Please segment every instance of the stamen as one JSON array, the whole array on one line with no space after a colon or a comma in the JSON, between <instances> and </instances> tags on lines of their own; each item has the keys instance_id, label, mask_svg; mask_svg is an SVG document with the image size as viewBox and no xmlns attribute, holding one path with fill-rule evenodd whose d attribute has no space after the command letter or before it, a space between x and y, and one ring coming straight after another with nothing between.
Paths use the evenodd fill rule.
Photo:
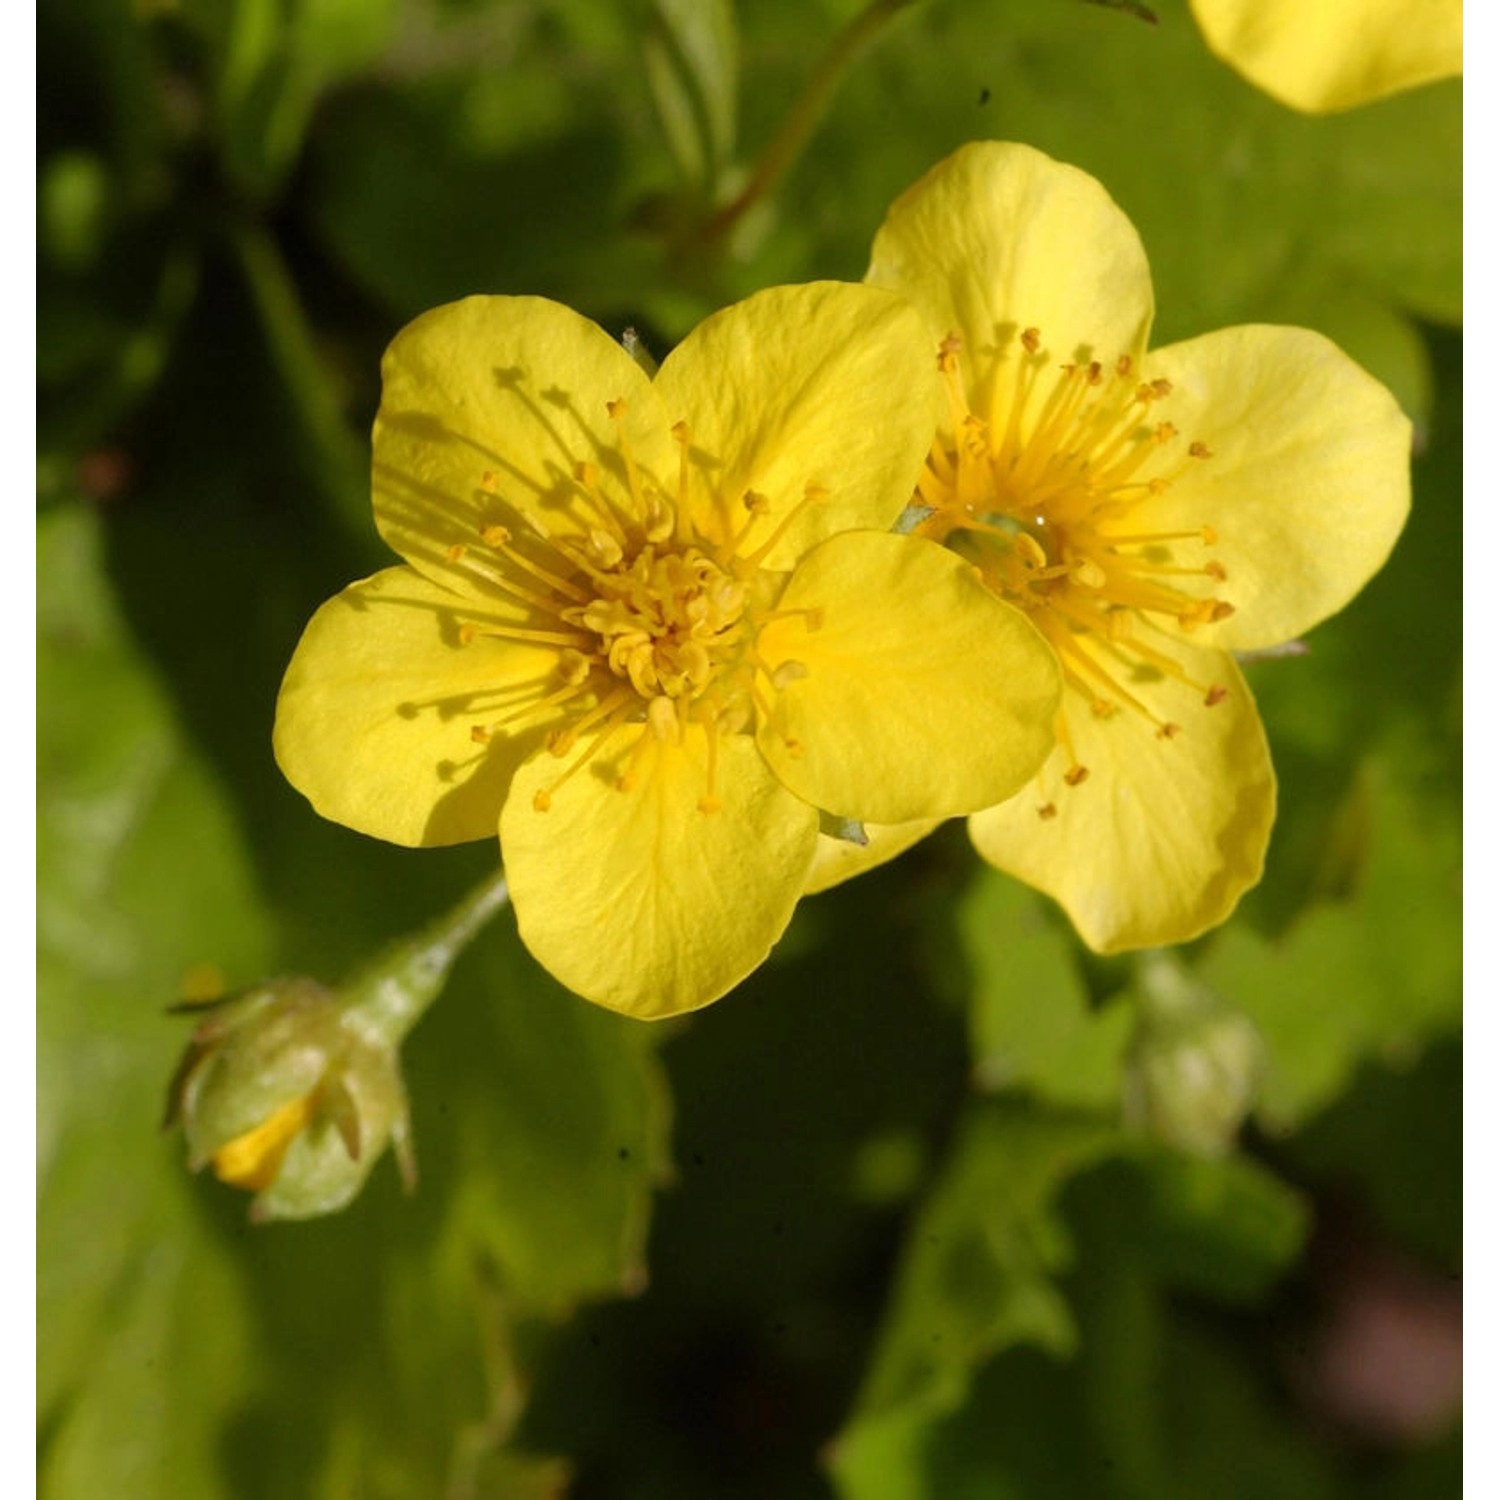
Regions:
<instances>
[{"instance_id":1,"label":"stamen","mask_svg":"<svg viewBox=\"0 0 1500 1500\"><path fill-rule=\"evenodd\" d=\"M679 544L686 544L689 539L688 504L689 456L691 433L686 423L679 419L670 429L671 435L679 446L679 476L676 506L676 536Z\"/></svg>"},{"instance_id":2,"label":"stamen","mask_svg":"<svg viewBox=\"0 0 1500 1500\"><path fill-rule=\"evenodd\" d=\"M549 589L581 603L587 601L591 595L576 583L550 571L539 563L529 558L515 545L512 533L505 526L493 525L485 528L481 535L485 544L497 552L518 569L545 584ZM475 569L492 581L518 592L515 583L503 573L495 575L486 570ZM533 599L536 595L524 595Z\"/></svg>"},{"instance_id":3,"label":"stamen","mask_svg":"<svg viewBox=\"0 0 1500 1500\"><path fill-rule=\"evenodd\" d=\"M578 759L573 762L560 776L547 787L539 789L533 796L533 809L539 813L550 811L554 797L560 788L600 753L626 721L621 717L611 722Z\"/></svg>"},{"instance_id":4,"label":"stamen","mask_svg":"<svg viewBox=\"0 0 1500 1500\"><path fill-rule=\"evenodd\" d=\"M828 498L829 492L826 487L815 481L808 481L804 487L803 496L786 514L768 539L752 553L738 560L737 573L747 568L753 571L759 568L790 527L805 509Z\"/></svg>"}]
</instances>

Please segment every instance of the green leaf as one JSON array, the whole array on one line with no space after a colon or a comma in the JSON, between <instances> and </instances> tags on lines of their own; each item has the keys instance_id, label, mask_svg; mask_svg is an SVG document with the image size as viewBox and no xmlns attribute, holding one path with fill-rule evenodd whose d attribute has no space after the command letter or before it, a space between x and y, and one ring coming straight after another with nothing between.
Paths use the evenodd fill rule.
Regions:
<instances>
[{"instance_id":1,"label":"green leaf","mask_svg":"<svg viewBox=\"0 0 1500 1500\"><path fill-rule=\"evenodd\" d=\"M974 1373L997 1349L1028 1342L1060 1355L1076 1347L1076 1323L1052 1279L1071 1262L1070 1240L1052 1205L1056 1193L1073 1174L1119 1147L1118 1129L1108 1121L1082 1114L1045 1113L1013 1105L984 1104L972 1107L940 1180L914 1223L866 1380L851 1420L835 1440L830 1467L844 1495L920 1496L924 1491L892 1481L904 1453L909 1459L930 1423L961 1406Z\"/></svg>"},{"instance_id":2,"label":"green leaf","mask_svg":"<svg viewBox=\"0 0 1500 1500\"><path fill-rule=\"evenodd\" d=\"M229 1248L197 1208L177 1143L159 1135L164 1081L179 1039L178 1024L163 1014L189 964L211 959L233 973L254 973L266 963L267 923L223 793L178 729L162 692L123 628L101 568L98 522L82 508L68 506L39 522L38 1119L38 1407L44 1435L40 1464L42 1493L57 1496L227 1495L218 1461L219 1429L264 1369Z\"/></svg>"},{"instance_id":3,"label":"green leaf","mask_svg":"<svg viewBox=\"0 0 1500 1500\"><path fill-rule=\"evenodd\" d=\"M1163 1151L1152 1151L1139 1160L1137 1171L1145 1190L1142 1242L1155 1274L1174 1285L1221 1301L1254 1302L1263 1298L1301 1251L1310 1225L1308 1205L1291 1187L1255 1159L1239 1154L1215 1162Z\"/></svg>"},{"instance_id":4,"label":"green leaf","mask_svg":"<svg viewBox=\"0 0 1500 1500\"><path fill-rule=\"evenodd\" d=\"M208 44L221 147L227 167L242 187L257 197L267 197L279 187L301 151L316 104L327 89L369 67L392 42L400 12L399 0L299 0L289 7L280 0L236 0L227 7L216 0L189 0L185 10Z\"/></svg>"},{"instance_id":5,"label":"green leaf","mask_svg":"<svg viewBox=\"0 0 1500 1500\"><path fill-rule=\"evenodd\" d=\"M1132 1023L1131 1007L1118 1001L1093 1012L1069 934L1052 919L1041 899L1018 883L982 866L959 907L958 926L973 975L970 1027L976 1079L983 1088L1021 1087L1062 1105L1109 1108L1119 1102L1121 1061Z\"/></svg>"},{"instance_id":6,"label":"green leaf","mask_svg":"<svg viewBox=\"0 0 1500 1500\"><path fill-rule=\"evenodd\" d=\"M654 24L643 43L647 74L662 126L684 179L712 200L734 152L737 105L738 67L737 33L732 0L654 0Z\"/></svg>"},{"instance_id":7,"label":"green leaf","mask_svg":"<svg viewBox=\"0 0 1500 1500\"><path fill-rule=\"evenodd\" d=\"M1071 1249L1055 1292L1076 1334L1066 1346L1019 1340L996 1348L965 1384L964 1399L857 1418L836 1443L832 1473L844 1500L1023 1500L1086 1496L1107 1500L1196 1500L1205 1495L1254 1500L1266 1495L1333 1498L1331 1469L1265 1384L1228 1322L1209 1323L1178 1312L1177 1289L1238 1302L1262 1301L1301 1245L1306 1216L1294 1194L1262 1168L1246 1162L1195 1162L1151 1152L1090 1162L1072 1179L1055 1183L1049 1213Z\"/></svg>"},{"instance_id":8,"label":"green leaf","mask_svg":"<svg viewBox=\"0 0 1500 1500\"><path fill-rule=\"evenodd\" d=\"M1242 923L1223 930L1206 955L1199 971L1203 980L1254 1021L1266 1044L1269 1065L1258 1113L1270 1129L1289 1130L1332 1102L1346 1088L1361 1058L1407 1055L1427 1039L1457 1024L1461 1011L1461 914L1458 896L1462 840L1457 815L1446 804L1415 796L1401 786L1387 757L1368 760L1350 791L1351 811L1358 809L1368 856L1354 855L1356 892L1349 898L1312 906L1281 939L1265 939Z\"/></svg>"}]
</instances>

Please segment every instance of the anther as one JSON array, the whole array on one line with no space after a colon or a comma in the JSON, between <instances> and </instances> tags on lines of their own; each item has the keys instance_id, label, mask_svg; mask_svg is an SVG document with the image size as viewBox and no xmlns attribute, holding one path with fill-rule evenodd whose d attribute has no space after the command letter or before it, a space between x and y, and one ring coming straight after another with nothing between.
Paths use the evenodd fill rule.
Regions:
<instances>
[{"instance_id":1,"label":"anther","mask_svg":"<svg viewBox=\"0 0 1500 1500\"><path fill-rule=\"evenodd\" d=\"M1132 372L1133 362L1131 355L1123 354L1118 357L1115 368L1116 375L1121 378L1128 378Z\"/></svg>"},{"instance_id":2,"label":"anther","mask_svg":"<svg viewBox=\"0 0 1500 1500\"><path fill-rule=\"evenodd\" d=\"M1209 525L1204 525L1201 529L1201 538L1205 545L1212 546L1217 544L1218 540L1218 535L1216 529Z\"/></svg>"},{"instance_id":3,"label":"anther","mask_svg":"<svg viewBox=\"0 0 1500 1500\"><path fill-rule=\"evenodd\" d=\"M1226 699L1228 695L1227 688L1221 685L1216 684L1210 687L1203 700L1205 707L1214 707Z\"/></svg>"},{"instance_id":4,"label":"anther","mask_svg":"<svg viewBox=\"0 0 1500 1500\"><path fill-rule=\"evenodd\" d=\"M1165 421L1157 426L1153 434L1154 440L1158 445L1165 445L1177 436L1178 430L1171 422Z\"/></svg>"},{"instance_id":5,"label":"anther","mask_svg":"<svg viewBox=\"0 0 1500 1500\"><path fill-rule=\"evenodd\" d=\"M1150 387L1156 397L1164 398L1171 394L1173 387L1169 379L1158 378L1150 382Z\"/></svg>"},{"instance_id":6,"label":"anther","mask_svg":"<svg viewBox=\"0 0 1500 1500\"><path fill-rule=\"evenodd\" d=\"M742 505L751 515L764 516L770 511L770 503L768 497L752 490L746 490L742 498Z\"/></svg>"},{"instance_id":7,"label":"anther","mask_svg":"<svg viewBox=\"0 0 1500 1500\"><path fill-rule=\"evenodd\" d=\"M691 441L691 432L685 421L680 420L672 424L670 431L671 436L680 444L687 446Z\"/></svg>"},{"instance_id":8,"label":"anther","mask_svg":"<svg viewBox=\"0 0 1500 1500\"><path fill-rule=\"evenodd\" d=\"M1039 329L1035 327L1028 327L1021 333L1021 342L1027 353L1034 355L1039 352L1041 345L1041 337Z\"/></svg>"},{"instance_id":9,"label":"anther","mask_svg":"<svg viewBox=\"0 0 1500 1500\"><path fill-rule=\"evenodd\" d=\"M1165 721L1159 725L1156 731L1156 738L1164 740L1173 740L1181 731L1181 726L1171 721Z\"/></svg>"},{"instance_id":10,"label":"anther","mask_svg":"<svg viewBox=\"0 0 1500 1500\"><path fill-rule=\"evenodd\" d=\"M474 624L467 622L459 626L457 634L460 645L467 646L471 644L478 635L478 629Z\"/></svg>"},{"instance_id":11,"label":"anther","mask_svg":"<svg viewBox=\"0 0 1500 1500\"><path fill-rule=\"evenodd\" d=\"M1040 820L1047 821L1053 819L1057 816L1057 809L1054 803L1049 802L1037 808L1037 814Z\"/></svg>"},{"instance_id":12,"label":"anther","mask_svg":"<svg viewBox=\"0 0 1500 1500\"><path fill-rule=\"evenodd\" d=\"M771 676L772 685L778 691L783 691L794 682L808 677L809 673L805 664L794 659L788 659L779 664Z\"/></svg>"},{"instance_id":13,"label":"anther","mask_svg":"<svg viewBox=\"0 0 1500 1500\"><path fill-rule=\"evenodd\" d=\"M619 420L623 418L628 408L624 398L617 398L606 402L606 411L611 419Z\"/></svg>"},{"instance_id":14,"label":"anther","mask_svg":"<svg viewBox=\"0 0 1500 1500\"><path fill-rule=\"evenodd\" d=\"M940 342L938 349L938 367L941 372L951 371L955 366L957 356L962 346L961 336L956 332L949 332Z\"/></svg>"},{"instance_id":15,"label":"anther","mask_svg":"<svg viewBox=\"0 0 1500 1500\"><path fill-rule=\"evenodd\" d=\"M616 538L599 528L594 528L589 532L588 549L593 558L605 569L613 569L623 560L623 549Z\"/></svg>"},{"instance_id":16,"label":"anther","mask_svg":"<svg viewBox=\"0 0 1500 1500\"><path fill-rule=\"evenodd\" d=\"M1088 778L1089 774L1088 768L1080 764L1075 764L1066 771L1063 778L1066 784L1072 787L1078 786Z\"/></svg>"},{"instance_id":17,"label":"anther","mask_svg":"<svg viewBox=\"0 0 1500 1500\"><path fill-rule=\"evenodd\" d=\"M1087 381L1092 386L1098 386L1102 380L1102 364L1097 361L1092 361L1087 368Z\"/></svg>"},{"instance_id":18,"label":"anther","mask_svg":"<svg viewBox=\"0 0 1500 1500\"><path fill-rule=\"evenodd\" d=\"M552 803L551 794L545 789L538 789L533 796L532 805L535 812L544 814L550 810Z\"/></svg>"},{"instance_id":19,"label":"anther","mask_svg":"<svg viewBox=\"0 0 1500 1500\"><path fill-rule=\"evenodd\" d=\"M1199 441L1194 441L1189 446L1188 452L1191 457L1197 459L1205 459L1212 456L1211 451L1205 442Z\"/></svg>"},{"instance_id":20,"label":"anther","mask_svg":"<svg viewBox=\"0 0 1500 1500\"><path fill-rule=\"evenodd\" d=\"M512 539L512 533L502 525L491 525L483 529L481 536L484 543L493 548L499 548L508 544Z\"/></svg>"},{"instance_id":21,"label":"anther","mask_svg":"<svg viewBox=\"0 0 1500 1500\"><path fill-rule=\"evenodd\" d=\"M492 471L485 470L481 477L481 488L488 493L495 493L498 489L498 478Z\"/></svg>"},{"instance_id":22,"label":"anther","mask_svg":"<svg viewBox=\"0 0 1500 1500\"><path fill-rule=\"evenodd\" d=\"M1076 563L1072 571L1073 580L1084 587L1097 590L1103 588L1108 581L1108 575L1097 562L1090 558L1083 558Z\"/></svg>"},{"instance_id":23,"label":"anther","mask_svg":"<svg viewBox=\"0 0 1500 1500\"><path fill-rule=\"evenodd\" d=\"M474 744L485 745L491 741L491 732L487 727L477 724L470 727L470 739Z\"/></svg>"},{"instance_id":24,"label":"anther","mask_svg":"<svg viewBox=\"0 0 1500 1500\"><path fill-rule=\"evenodd\" d=\"M1220 582L1227 582L1227 571L1221 562L1212 560L1204 566L1203 571L1209 576Z\"/></svg>"},{"instance_id":25,"label":"anther","mask_svg":"<svg viewBox=\"0 0 1500 1500\"><path fill-rule=\"evenodd\" d=\"M722 799L716 796L706 795L698 799L697 806L699 812L706 814L714 814L720 812L723 807Z\"/></svg>"},{"instance_id":26,"label":"anther","mask_svg":"<svg viewBox=\"0 0 1500 1500\"><path fill-rule=\"evenodd\" d=\"M463 544L454 544L445 551L445 558L451 564L456 564L465 556L467 549Z\"/></svg>"}]
</instances>

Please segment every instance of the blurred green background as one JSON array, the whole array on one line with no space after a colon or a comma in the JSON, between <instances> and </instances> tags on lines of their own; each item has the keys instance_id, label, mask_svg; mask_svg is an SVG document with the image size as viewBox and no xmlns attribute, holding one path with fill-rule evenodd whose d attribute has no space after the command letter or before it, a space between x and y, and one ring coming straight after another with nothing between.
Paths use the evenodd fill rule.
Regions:
<instances>
[{"instance_id":1,"label":"blurred green background","mask_svg":"<svg viewBox=\"0 0 1500 1500\"><path fill-rule=\"evenodd\" d=\"M500 1500L838 1496L842 1500L1422 1497L1457 1494L1460 1193L1460 85L1443 83L1332 119L1293 116L1209 57L1181 0L1152 0L1157 23L1082 0L944 0L877 7L805 150L749 212L721 218L860 4L826 0L51 0L39 9L39 1463L44 1496ZM1298 657L1251 667L1280 772L1282 810L1265 882L1217 935L1147 962L1089 957L1048 903L980 866L955 826L888 868L806 903L771 961L735 994L684 1023L646 1028L557 989L498 920L405 1049L422 1181L407 1199L389 1162L336 1220L251 1228L242 1195L185 1171L181 1143L157 1130L165 1087L189 1026L164 1012L192 965L214 963L232 986L286 971L333 979L447 906L494 864L495 848L404 852L320 821L276 773L268 741L278 678L313 608L386 558L368 517L367 440L383 346L411 315L469 292L546 293L663 353L703 314L764 284L859 275L890 198L960 142L1020 139L1095 173L1135 221L1152 257L1162 342L1240 321L1298 322L1327 331L1392 387L1417 423L1414 514L1389 568ZM1236 1090L1198 1062L1250 1020L1262 1055L1252 1113L1231 1150ZM1181 1076L1140 1127L1121 1112L1165 1059ZM1149 1023L1163 992L1191 999L1196 1030L1171 1036Z\"/></svg>"}]
</instances>

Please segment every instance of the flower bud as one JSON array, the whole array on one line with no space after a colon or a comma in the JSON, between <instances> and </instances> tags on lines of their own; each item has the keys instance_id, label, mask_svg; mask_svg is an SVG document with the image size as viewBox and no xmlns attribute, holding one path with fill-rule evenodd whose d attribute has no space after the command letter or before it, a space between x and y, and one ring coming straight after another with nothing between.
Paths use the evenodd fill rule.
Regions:
<instances>
[{"instance_id":1,"label":"flower bud","mask_svg":"<svg viewBox=\"0 0 1500 1500\"><path fill-rule=\"evenodd\" d=\"M167 1124L183 1123L193 1170L209 1164L219 1179L257 1194L251 1210L255 1219L304 1218L338 1210L356 1195L387 1144L392 1144L408 1186L414 1179L407 1106L396 1047L360 1021L339 995L308 978L278 978L212 1004L196 1029L170 1090Z\"/></svg>"},{"instance_id":2,"label":"flower bud","mask_svg":"<svg viewBox=\"0 0 1500 1500\"><path fill-rule=\"evenodd\" d=\"M311 1217L336 1211L355 1198L387 1144L391 1145L408 1191L416 1182L408 1106L399 1060L400 1044L441 991L454 962L510 896L502 871L496 871L445 915L389 948L335 990L303 977L276 978L205 1006L203 999L177 1007L202 1015L169 1089L166 1126L183 1123L193 1170L209 1164L221 1180L256 1194L250 1213L255 1220ZM191 988L201 994L210 981L201 980Z\"/></svg>"},{"instance_id":3,"label":"flower bud","mask_svg":"<svg viewBox=\"0 0 1500 1500\"><path fill-rule=\"evenodd\" d=\"M1261 1038L1248 1018L1228 1007L1173 959L1153 954L1142 963L1136 991L1139 1018L1125 1058L1124 1107L1127 1119L1176 1148L1202 1157L1227 1155L1254 1102L1266 1062Z\"/></svg>"}]
</instances>

